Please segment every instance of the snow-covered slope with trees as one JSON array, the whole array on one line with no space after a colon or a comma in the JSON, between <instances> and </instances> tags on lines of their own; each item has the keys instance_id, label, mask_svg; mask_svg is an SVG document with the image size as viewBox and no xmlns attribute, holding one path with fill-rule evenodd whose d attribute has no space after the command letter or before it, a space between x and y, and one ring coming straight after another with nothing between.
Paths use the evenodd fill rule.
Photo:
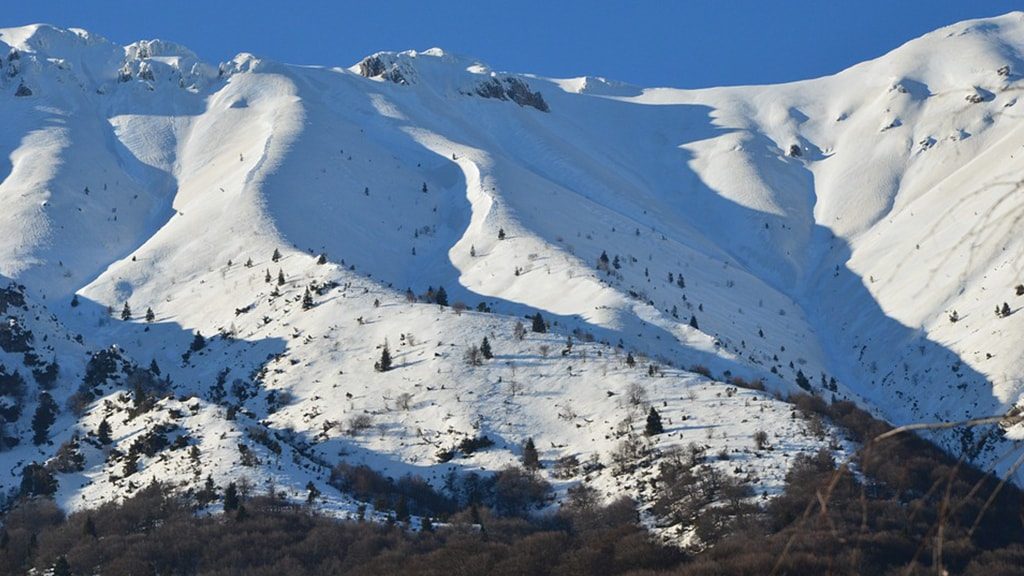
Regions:
<instances>
[{"instance_id":1,"label":"snow-covered slope with trees","mask_svg":"<svg viewBox=\"0 0 1024 576\"><path fill-rule=\"evenodd\" d=\"M485 64L441 51L378 53L347 69L282 65L246 54L214 67L181 46L156 40L120 47L85 31L38 26L0 30L0 267L10 304L0 304L7 334L32 329L31 343L3 346L0 362L24 382L6 384L3 465L6 490L17 490L25 466L50 460L62 504L73 509L120 497L152 479L171 480L186 490L245 478L256 487L277 486L299 500L316 486L323 506L346 513L356 504L326 483L337 462L365 463L390 475L417 474L441 487L452 472L495 471L520 460L524 440L534 438L547 478L564 488L585 478L608 493L630 492L642 501L656 455L693 443L721 456L714 465L747 479L758 493L777 490L793 453L841 444L828 429L795 418L777 397L804 389L829 398L852 398L890 421L949 420L1006 412L1021 398L1024 365L1015 350L1022 331L1018 187L1024 168L1018 98L1024 83L1024 13L952 25L835 76L785 85L698 90L644 89L598 78L552 79L492 72ZM1005 471L1012 445L995 429L936 436L938 443ZM655 407L666 431L643 439L644 419ZM32 416L51 401L56 408L37 439ZM495 443L484 451L458 450L461 441L485 436ZM769 391L737 390L730 380L765 383ZM394 363L377 371L385 345ZM486 336L494 358L477 350Z\"/></svg>"}]
</instances>

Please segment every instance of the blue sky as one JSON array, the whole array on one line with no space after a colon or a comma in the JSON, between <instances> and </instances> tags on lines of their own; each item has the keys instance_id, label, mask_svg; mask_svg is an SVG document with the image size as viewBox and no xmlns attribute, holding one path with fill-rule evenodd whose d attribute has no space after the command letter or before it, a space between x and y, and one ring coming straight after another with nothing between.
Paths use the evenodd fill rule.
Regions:
<instances>
[{"instance_id":1,"label":"blue sky","mask_svg":"<svg viewBox=\"0 0 1024 576\"><path fill-rule=\"evenodd\" d=\"M627 1L593 0L504 1L468 0L373 1L227 0L29 0L6 3L0 11L0 28L38 22L86 28L119 43L158 37L187 45L207 61L219 62L245 50L274 60L304 64L349 65L378 50L424 49L435 46L481 59L496 69L558 77L597 75L648 86L694 87L782 82L825 75L882 54L923 33L963 19L990 16L1024 8L1024 0L857 0L846 3L828 0L691 0Z\"/></svg>"}]
</instances>

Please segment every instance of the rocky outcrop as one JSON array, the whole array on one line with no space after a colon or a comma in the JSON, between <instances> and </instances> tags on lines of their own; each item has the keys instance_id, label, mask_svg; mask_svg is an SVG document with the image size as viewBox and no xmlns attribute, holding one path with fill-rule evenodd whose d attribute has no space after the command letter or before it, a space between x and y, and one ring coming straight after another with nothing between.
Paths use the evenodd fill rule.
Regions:
<instances>
[{"instance_id":1,"label":"rocky outcrop","mask_svg":"<svg viewBox=\"0 0 1024 576\"><path fill-rule=\"evenodd\" d=\"M374 55L363 59L359 64L359 74L368 78L379 78L396 84L405 85L411 84L402 72L397 62L393 61L387 61L380 55Z\"/></svg>"},{"instance_id":2,"label":"rocky outcrop","mask_svg":"<svg viewBox=\"0 0 1024 576\"><path fill-rule=\"evenodd\" d=\"M501 78L494 76L479 84L475 91L476 95L486 98L505 100L510 100L522 106L529 106L543 112L549 112L549 108L540 92L532 92L528 84L519 78L508 76Z\"/></svg>"}]
</instances>

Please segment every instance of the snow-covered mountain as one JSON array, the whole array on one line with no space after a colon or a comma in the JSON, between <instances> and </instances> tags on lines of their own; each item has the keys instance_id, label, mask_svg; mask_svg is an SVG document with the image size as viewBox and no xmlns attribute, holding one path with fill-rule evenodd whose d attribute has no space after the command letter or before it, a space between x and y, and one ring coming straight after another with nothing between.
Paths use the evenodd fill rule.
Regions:
<instances>
[{"instance_id":1,"label":"snow-covered mountain","mask_svg":"<svg viewBox=\"0 0 1024 576\"><path fill-rule=\"evenodd\" d=\"M734 456L717 465L741 471L761 492L777 490L793 453L842 443L809 430L778 397L806 388L827 398L851 398L896 424L1006 413L1022 396L1022 239L1024 135L1018 98L1024 83L1024 12L949 26L831 77L783 85L694 90L640 88L599 78L552 79L493 72L485 64L438 50L374 54L348 69L286 65L243 54L216 67L172 42L148 41L120 47L88 32L40 25L0 30L0 273L4 278L0 363L23 382L6 384L2 487L16 489L24 465L48 461L75 435L83 463L59 473L58 499L67 509L89 506L127 494L154 478L189 487L244 477L304 499L309 481L320 487L325 508L354 511L350 498L326 485L330 466L340 461L363 463L392 475L419 474L440 485L448 471L495 470L519 460L522 441L534 437L550 479L563 488L585 477L608 493L628 491L643 499L643 470L617 475L610 456L656 406L667 432L651 438L659 450L696 443ZM1012 444L995 428L982 434L961 430L934 439L1002 472ZM32 418L45 388L60 408L47 443L33 443ZM466 455L453 448L478 435L495 440L495 447ZM495 354L476 365L465 354L486 336ZM555 475L553 463L571 455L581 462L579 471ZM731 379L763 380L769 391L736 390ZM767 430L777 451L756 450L752 435ZM395 359L391 371L374 370L385 343ZM532 333L530 318L539 312L550 330ZM104 418L112 429L110 446L96 438ZM450 306L435 304L441 286Z\"/></svg>"}]
</instances>

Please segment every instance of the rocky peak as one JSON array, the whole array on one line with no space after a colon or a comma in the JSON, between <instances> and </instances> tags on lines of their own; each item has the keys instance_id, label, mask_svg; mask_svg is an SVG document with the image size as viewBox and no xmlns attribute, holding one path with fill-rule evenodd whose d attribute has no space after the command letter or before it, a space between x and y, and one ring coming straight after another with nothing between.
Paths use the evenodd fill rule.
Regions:
<instances>
[{"instance_id":1,"label":"rocky peak","mask_svg":"<svg viewBox=\"0 0 1024 576\"><path fill-rule=\"evenodd\" d=\"M358 64L359 74L367 78L377 78L397 84L404 85L410 84L410 76L408 67L401 66L394 54L382 53L378 53L365 58ZM407 69L403 73L403 68Z\"/></svg>"}]
</instances>

